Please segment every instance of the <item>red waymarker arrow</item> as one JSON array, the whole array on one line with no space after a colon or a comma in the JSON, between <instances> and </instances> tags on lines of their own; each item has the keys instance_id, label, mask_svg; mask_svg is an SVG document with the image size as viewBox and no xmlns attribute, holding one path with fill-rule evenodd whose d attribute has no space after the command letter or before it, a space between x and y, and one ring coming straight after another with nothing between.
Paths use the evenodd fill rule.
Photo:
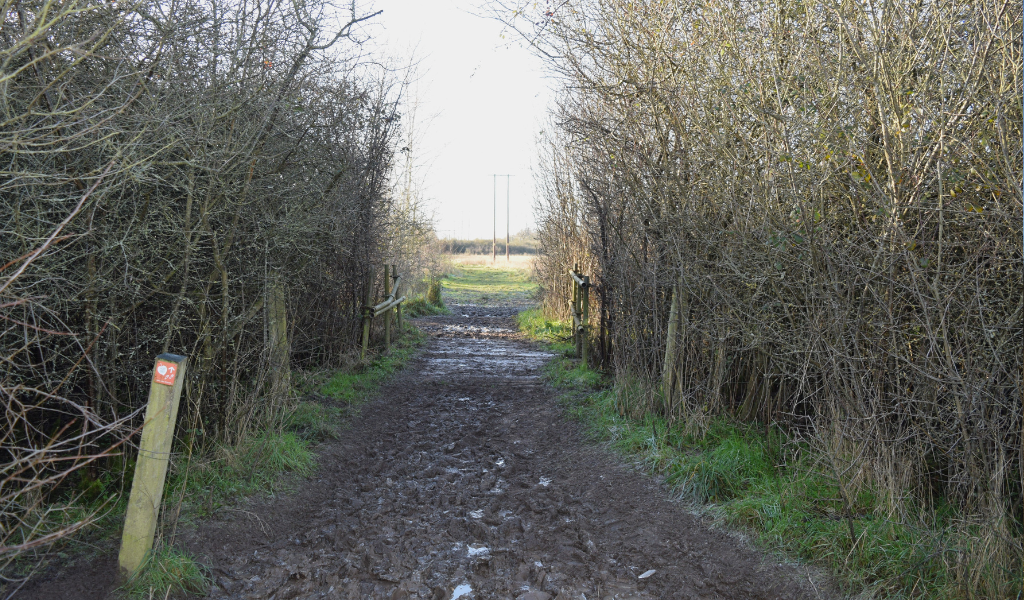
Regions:
<instances>
[{"instance_id":1,"label":"red waymarker arrow","mask_svg":"<svg viewBox=\"0 0 1024 600\"><path fill-rule=\"evenodd\" d=\"M177 372L177 365L171 362L162 360L158 360L154 371L153 382L164 385L172 386L174 384Z\"/></svg>"}]
</instances>

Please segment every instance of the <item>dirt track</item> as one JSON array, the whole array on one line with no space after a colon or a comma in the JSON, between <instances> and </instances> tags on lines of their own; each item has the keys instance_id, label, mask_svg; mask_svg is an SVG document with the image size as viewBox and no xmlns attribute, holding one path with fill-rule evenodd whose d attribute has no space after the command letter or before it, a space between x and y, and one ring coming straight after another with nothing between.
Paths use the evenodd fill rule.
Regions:
<instances>
[{"instance_id":1,"label":"dirt track","mask_svg":"<svg viewBox=\"0 0 1024 600\"><path fill-rule=\"evenodd\" d=\"M601 448L585 442L577 425L562 418L554 396L538 377L547 355L516 337L511 308L455 306L455 316L424 319L418 324L433 336L426 351L371 404L340 440L324 446L319 475L294 495L260 503L205 526L188 545L212 567L216 584L210 596L229 599L352 598L426 599L517 598L521 600L625 598L820 598L799 570L767 561L731 536L710 529L667 498L663 487L620 463Z\"/></svg>"}]
</instances>

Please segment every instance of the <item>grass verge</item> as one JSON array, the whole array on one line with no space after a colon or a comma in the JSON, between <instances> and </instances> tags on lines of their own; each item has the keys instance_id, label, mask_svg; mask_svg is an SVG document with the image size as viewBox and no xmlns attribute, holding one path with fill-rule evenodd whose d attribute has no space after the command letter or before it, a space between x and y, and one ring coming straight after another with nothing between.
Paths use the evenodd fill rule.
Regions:
<instances>
[{"instance_id":1,"label":"grass verge","mask_svg":"<svg viewBox=\"0 0 1024 600\"><path fill-rule=\"evenodd\" d=\"M205 569L189 554L173 547L164 546L157 549L149 555L146 561L134 575L118 588L119 595L129 598L162 598L190 594L204 594L209 587L210 580Z\"/></svg>"},{"instance_id":2,"label":"grass verge","mask_svg":"<svg viewBox=\"0 0 1024 600\"><path fill-rule=\"evenodd\" d=\"M235 446L218 445L194 456L192 462L174 467L169 483L169 498L198 499L182 501L182 514L192 518L208 516L223 506L233 504L241 497L262 493L274 493L287 487L289 481L281 476L289 472L303 478L312 475L317 465L313 446L319 441L337 436L348 421L358 415L359 407L376 393L384 382L407 363L426 336L410 325L402 335L394 341L390 353L373 356L365 363L356 363L342 370L297 374L299 396L306 398L293 406L263 431L251 435Z\"/></svg>"},{"instance_id":3,"label":"grass verge","mask_svg":"<svg viewBox=\"0 0 1024 600\"><path fill-rule=\"evenodd\" d=\"M451 314L449 310L444 304L442 290L442 278L430 277L425 281L427 288L425 293L414 298L404 303L404 310L406 315L410 318L414 318L422 316L443 315Z\"/></svg>"},{"instance_id":4,"label":"grass verge","mask_svg":"<svg viewBox=\"0 0 1024 600\"><path fill-rule=\"evenodd\" d=\"M407 363L418 347L424 343L426 336L415 327L407 325L403 336L392 344L391 352L387 354L380 354L364 364L359 364L354 368L340 371L332 375L320 388L320 393L337 401L344 402L349 409L355 407L378 390L381 384Z\"/></svg>"},{"instance_id":5,"label":"grass verge","mask_svg":"<svg viewBox=\"0 0 1024 600\"><path fill-rule=\"evenodd\" d=\"M539 287L532 279L528 270L514 266L504 265L500 262L495 265L465 264L458 264L453 267L453 271L443 279L445 301L457 304L527 304L532 302Z\"/></svg>"},{"instance_id":6,"label":"grass verge","mask_svg":"<svg viewBox=\"0 0 1024 600\"><path fill-rule=\"evenodd\" d=\"M423 316L444 315L451 314L449 309L442 302L434 303L430 302L426 297L417 297L404 303L405 315L409 318L414 318Z\"/></svg>"},{"instance_id":7,"label":"grass verge","mask_svg":"<svg viewBox=\"0 0 1024 600\"><path fill-rule=\"evenodd\" d=\"M404 366L427 337L417 329L409 325L387 355L382 353L338 371L292 372L296 395L304 398L235 445L211 443L193 452L190 460L183 456L172 461L164 496L161 539L173 538L174 523L194 523L248 496L277 493L289 489L297 477L313 475L316 467L316 443L336 436L390 377ZM89 526L46 549L44 554L34 554L3 562L5 575L16 578L29 576L51 561L86 563L107 552L116 551L123 523L134 466L134 461L109 470L99 479L88 479L82 470L81 482L49 505L38 528L58 530L91 517ZM115 592L117 597L134 600L205 593L210 583L203 567L190 555L174 545L159 541L141 569Z\"/></svg>"},{"instance_id":8,"label":"grass verge","mask_svg":"<svg viewBox=\"0 0 1024 600\"><path fill-rule=\"evenodd\" d=\"M977 590L1010 589L1009 598L1020 597L1020 573L1008 573L993 564L976 569L973 582L956 576L957 562L981 536L963 524L948 505L895 518L887 514L885 499L870 488L848 498L825 458L780 429L717 417L703 435L687 435L683 425L650 415L638 420L624 416L623 406L633 405L628 395L651 393L637 384L617 384L578 363L566 342L570 329L563 323L547 320L539 310L520 314L520 328L529 336L550 346L558 355L548 366L547 379L562 391L561 399L570 414L584 423L592 436L667 482L672 490L699 512L749 532L763 548L826 567L838 576L839 584L848 592L870 590L872 597L948 599L986 597Z\"/></svg>"}]
</instances>

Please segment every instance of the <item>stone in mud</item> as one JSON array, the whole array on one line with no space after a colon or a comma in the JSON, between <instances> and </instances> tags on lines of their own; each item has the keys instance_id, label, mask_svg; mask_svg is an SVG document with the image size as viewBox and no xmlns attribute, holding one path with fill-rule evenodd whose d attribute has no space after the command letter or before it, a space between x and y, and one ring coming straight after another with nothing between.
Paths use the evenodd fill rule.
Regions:
<instances>
[{"instance_id":1,"label":"stone in mud","mask_svg":"<svg viewBox=\"0 0 1024 600\"><path fill-rule=\"evenodd\" d=\"M541 591L531 591L519 596L518 596L516 600L550 600L553 598L549 593Z\"/></svg>"},{"instance_id":2,"label":"stone in mud","mask_svg":"<svg viewBox=\"0 0 1024 600\"><path fill-rule=\"evenodd\" d=\"M477 541L484 542L488 541L492 537L490 529L492 529L480 521L474 519L469 527L471 534L475 537Z\"/></svg>"}]
</instances>

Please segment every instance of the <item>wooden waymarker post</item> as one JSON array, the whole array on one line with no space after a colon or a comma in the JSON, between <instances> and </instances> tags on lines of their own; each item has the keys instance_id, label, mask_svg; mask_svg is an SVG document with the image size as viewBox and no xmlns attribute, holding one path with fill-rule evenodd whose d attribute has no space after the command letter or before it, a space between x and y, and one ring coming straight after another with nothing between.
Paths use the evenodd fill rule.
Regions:
<instances>
[{"instance_id":1,"label":"wooden waymarker post","mask_svg":"<svg viewBox=\"0 0 1024 600\"><path fill-rule=\"evenodd\" d=\"M161 354L156 359L141 440L125 522L118 564L124 572L133 573L142 564L153 545L181 392L185 376L187 357L171 354Z\"/></svg>"}]
</instances>

